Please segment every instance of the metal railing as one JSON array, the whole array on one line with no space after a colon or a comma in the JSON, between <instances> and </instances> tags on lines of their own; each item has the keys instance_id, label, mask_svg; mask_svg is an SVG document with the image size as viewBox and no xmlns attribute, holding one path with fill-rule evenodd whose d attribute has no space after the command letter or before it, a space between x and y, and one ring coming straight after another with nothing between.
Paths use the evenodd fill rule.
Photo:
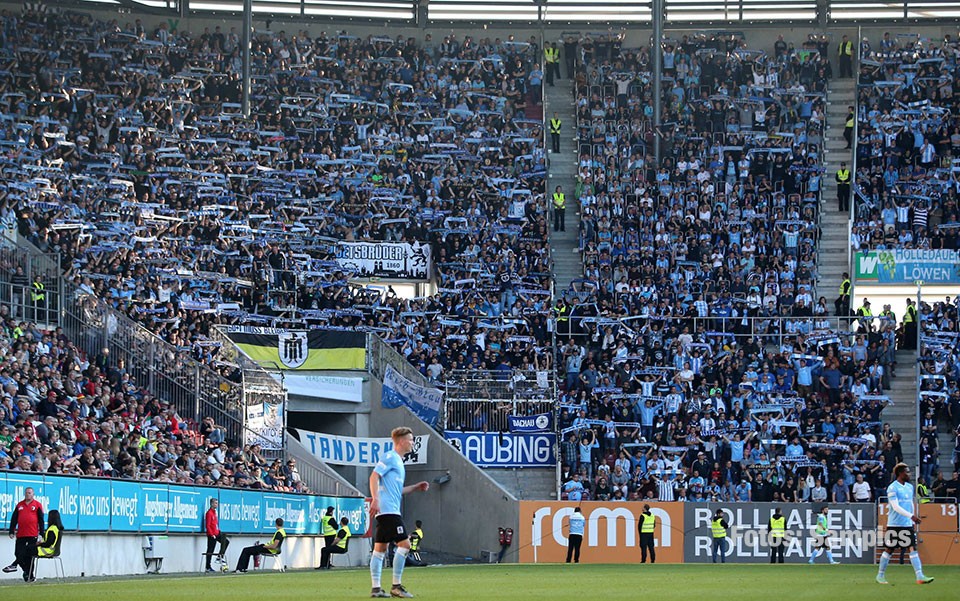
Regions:
<instances>
[{"instance_id":1,"label":"metal railing","mask_svg":"<svg viewBox=\"0 0 960 601\"><path fill-rule=\"evenodd\" d=\"M63 304L62 298L63 290L60 274L59 256L55 254L45 254L40 252L24 253L14 241L5 236L0 236L0 303L9 307L9 316L20 321L27 321L50 327L58 324L58 315ZM34 285L35 280L43 286L43 290L37 290Z\"/></svg>"},{"instance_id":2,"label":"metal railing","mask_svg":"<svg viewBox=\"0 0 960 601\"><path fill-rule=\"evenodd\" d=\"M533 371L509 370L456 370L448 374L445 385L445 395L441 419L442 429L480 431L509 431L509 415L532 415L554 412L556 400L556 384L553 370Z\"/></svg>"}]
</instances>

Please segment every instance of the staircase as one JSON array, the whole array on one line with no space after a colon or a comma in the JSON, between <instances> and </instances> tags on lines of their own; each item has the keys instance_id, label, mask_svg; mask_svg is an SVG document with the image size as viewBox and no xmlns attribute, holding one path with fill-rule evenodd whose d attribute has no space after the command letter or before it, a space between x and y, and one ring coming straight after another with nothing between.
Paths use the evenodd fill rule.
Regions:
<instances>
[{"instance_id":1,"label":"staircase","mask_svg":"<svg viewBox=\"0 0 960 601\"><path fill-rule=\"evenodd\" d=\"M852 165L852 151L845 149L846 143L843 136L848 106L853 106L855 101L856 84L854 79L834 79L829 83L826 116L828 127L824 135L824 184L822 188L820 236L818 254L818 294L833 300L842 281L842 274L848 270L849 251L849 214L838 212L837 191L835 176L841 162L846 162L849 169Z\"/></svg>"},{"instance_id":2,"label":"staircase","mask_svg":"<svg viewBox=\"0 0 960 601\"><path fill-rule=\"evenodd\" d=\"M891 390L887 392L894 404L883 411L881 419L885 422L889 422L893 431L901 435L901 444L904 462L909 466L914 467L917 461L916 452L917 439L916 412L917 401L916 386L917 379L916 350L898 350L896 355L897 365L897 376L891 379Z\"/></svg>"},{"instance_id":3,"label":"staircase","mask_svg":"<svg viewBox=\"0 0 960 601\"><path fill-rule=\"evenodd\" d=\"M557 474L555 469L547 468L486 468L485 472L502 487L511 493L519 500L557 500Z\"/></svg>"},{"instance_id":4,"label":"staircase","mask_svg":"<svg viewBox=\"0 0 960 601\"><path fill-rule=\"evenodd\" d=\"M547 134L548 176L546 187L546 202L552 206L552 195L556 187L561 186L566 198L565 231L553 232L551 210L550 241L555 282L555 297L559 297L569 287L571 282L583 276L583 269L578 247L579 219L579 205L574 196L576 184L578 149L574 91L573 83L568 77L555 81L555 87L545 87L545 108L544 112L545 128L549 133L549 121L555 113L562 121L560 153L552 153L551 135Z\"/></svg>"}]
</instances>

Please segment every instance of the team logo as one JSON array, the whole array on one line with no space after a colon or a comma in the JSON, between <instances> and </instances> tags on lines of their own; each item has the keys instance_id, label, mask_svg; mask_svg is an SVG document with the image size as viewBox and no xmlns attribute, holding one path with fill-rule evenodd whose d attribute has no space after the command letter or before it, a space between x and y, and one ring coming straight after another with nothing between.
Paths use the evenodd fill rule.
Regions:
<instances>
[{"instance_id":1,"label":"team logo","mask_svg":"<svg viewBox=\"0 0 960 601\"><path fill-rule=\"evenodd\" d=\"M535 424L538 429L545 430L549 425L549 419L548 415L544 414L536 417Z\"/></svg>"},{"instance_id":2,"label":"team logo","mask_svg":"<svg viewBox=\"0 0 960 601\"><path fill-rule=\"evenodd\" d=\"M284 332L278 335L278 351L280 359L283 365L291 369L296 369L303 365L306 361L308 354L308 339L307 332Z\"/></svg>"}]
</instances>

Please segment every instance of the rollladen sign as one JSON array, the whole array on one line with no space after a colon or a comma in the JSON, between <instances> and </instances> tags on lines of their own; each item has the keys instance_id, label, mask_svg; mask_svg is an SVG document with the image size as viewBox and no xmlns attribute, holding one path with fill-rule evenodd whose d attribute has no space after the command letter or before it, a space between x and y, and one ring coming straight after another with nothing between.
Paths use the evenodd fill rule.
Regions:
<instances>
[{"instance_id":1,"label":"rollladen sign","mask_svg":"<svg viewBox=\"0 0 960 601\"><path fill-rule=\"evenodd\" d=\"M342 269L352 272L358 277L365 278L373 277L402 280L426 280L430 279L431 247L421 242L408 243L366 242L340 242L337 247L337 262Z\"/></svg>"},{"instance_id":2,"label":"rollladen sign","mask_svg":"<svg viewBox=\"0 0 960 601\"><path fill-rule=\"evenodd\" d=\"M771 555L767 527L775 508L779 507L786 520L786 548L784 554L786 563L807 562L815 546L814 530L821 503L782 504L764 503L684 503L684 523L685 534L683 559L684 563L711 562L712 554L711 520L717 509L721 509L730 528L727 539L726 561L736 563L768 563ZM873 563L876 528L876 506L872 503L853 504L829 504L828 524L834 556L844 563Z\"/></svg>"}]
</instances>

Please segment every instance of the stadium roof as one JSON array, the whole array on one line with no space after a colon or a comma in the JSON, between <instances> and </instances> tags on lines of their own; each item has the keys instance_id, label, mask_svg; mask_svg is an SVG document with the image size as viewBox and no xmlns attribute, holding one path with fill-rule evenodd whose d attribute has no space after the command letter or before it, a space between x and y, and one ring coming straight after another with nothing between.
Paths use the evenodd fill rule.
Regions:
<instances>
[{"instance_id":1,"label":"stadium roof","mask_svg":"<svg viewBox=\"0 0 960 601\"><path fill-rule=\"evenodd\" d=\"M739 25L778 23L818 25L856 25L872 23L917 22L941 23L960 20L960 0L904 0L889 2L878 0L735 0L716 2L697 0L665 0L668 25L726 24ZM343 20L347 21L388 20L400 25L416 25L419 0L253 0L253 12L259 17ZM459 23L537 23L539 19L537 0L425 0L427 21L440 24ZM615 24L648 23L651 19L651 0L547 0L542 15L544 25L577 24ZM243 0L69 0L56 5L109 7L114 6L153 14L227 16L242 13Z\"/></svg>"}]
</instances>

